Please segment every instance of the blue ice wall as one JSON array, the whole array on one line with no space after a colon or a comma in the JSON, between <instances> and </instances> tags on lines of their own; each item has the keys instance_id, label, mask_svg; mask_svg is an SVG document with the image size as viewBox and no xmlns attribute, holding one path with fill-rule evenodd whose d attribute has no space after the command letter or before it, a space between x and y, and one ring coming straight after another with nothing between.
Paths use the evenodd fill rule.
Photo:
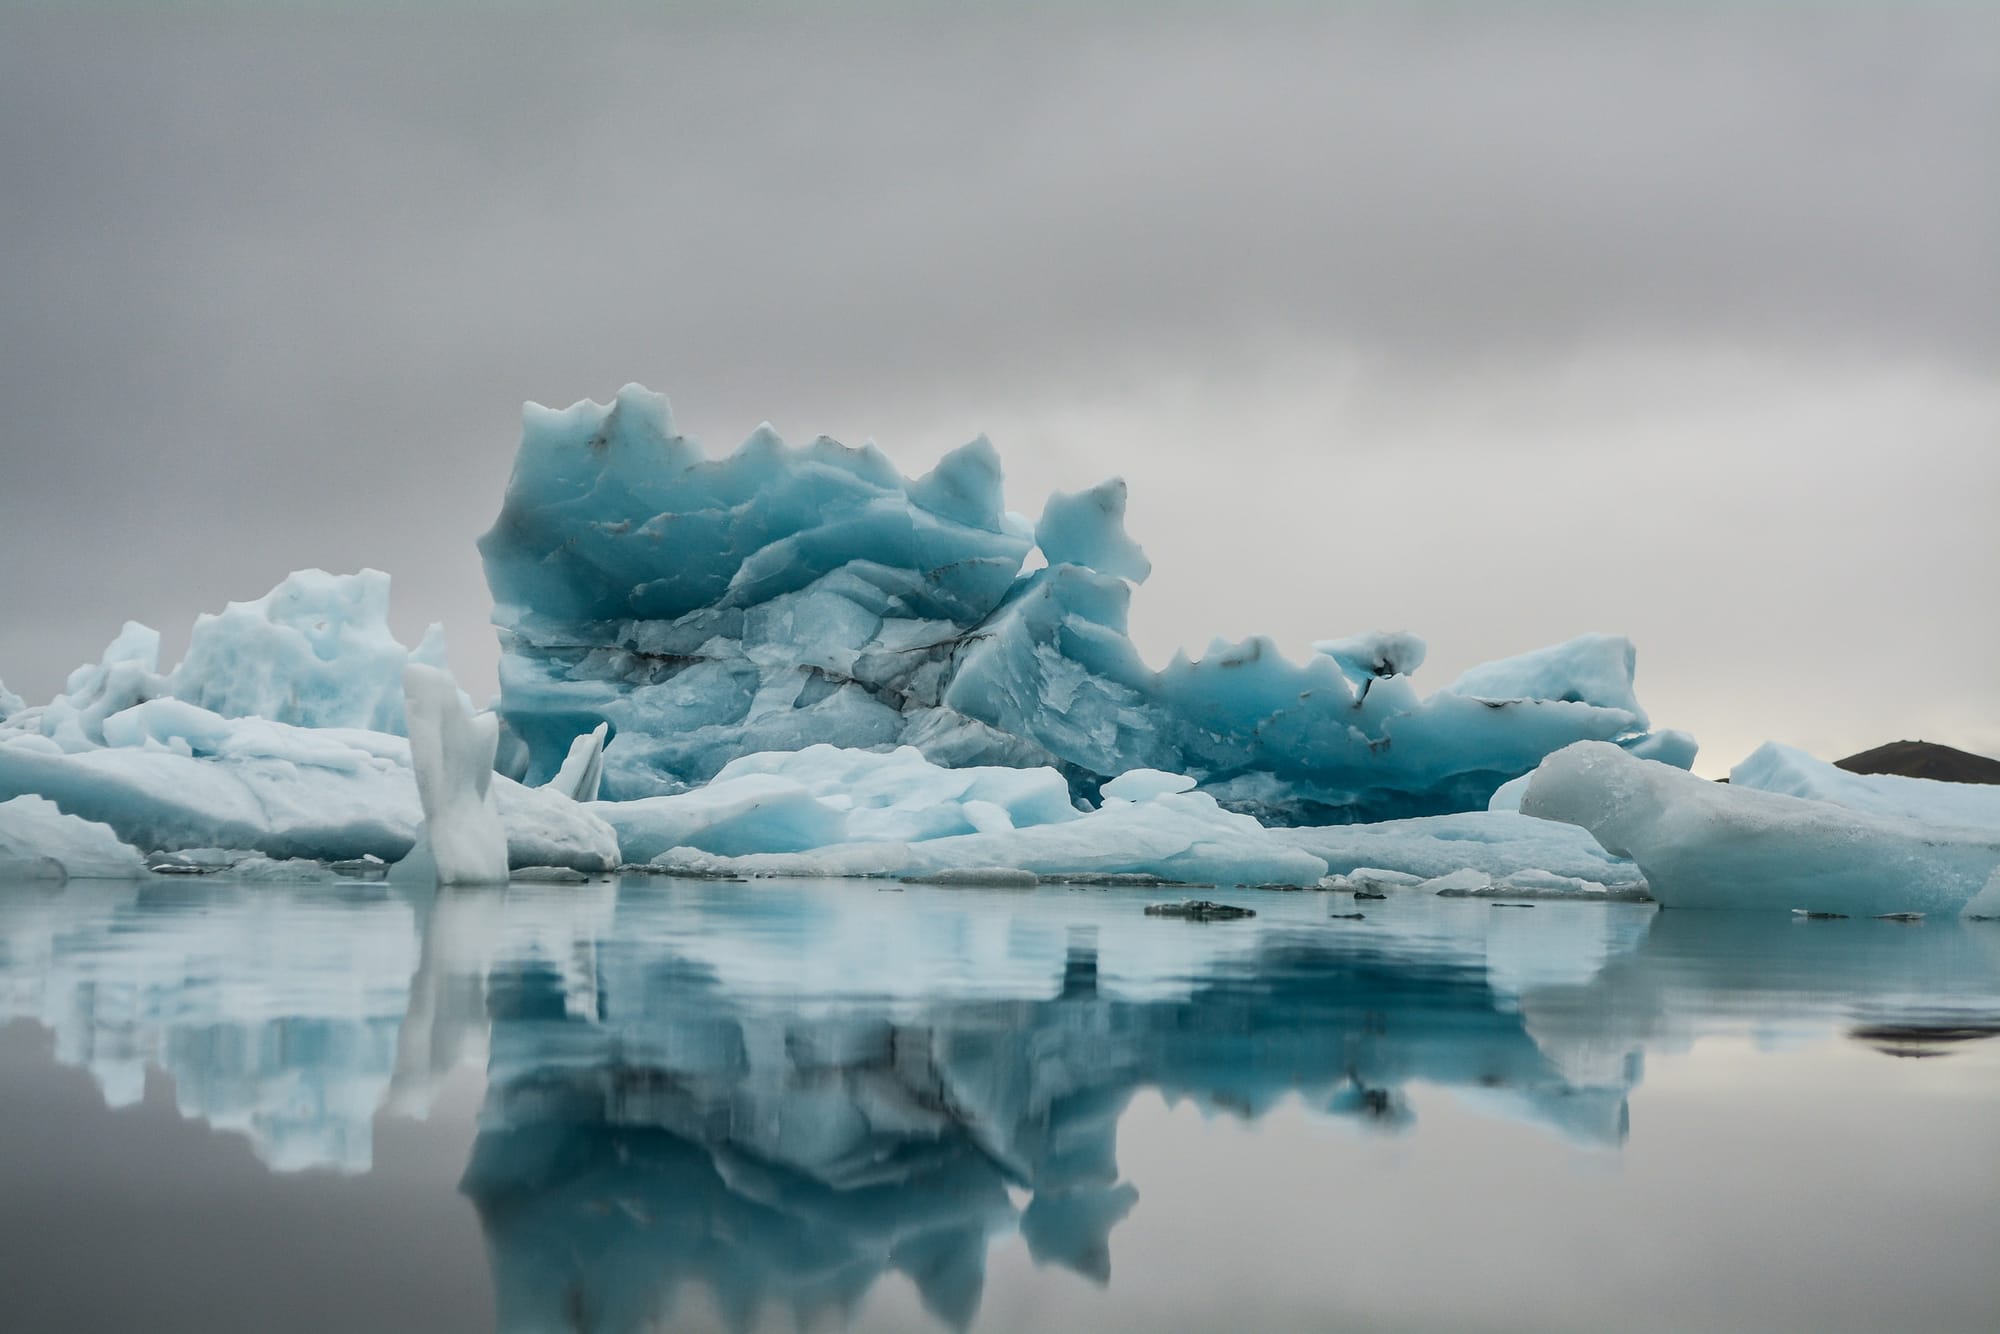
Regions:
<instances>
[{"instance_id":1,"label":"blue ice wall","mask_svg":"<svg viewBox=\"0 0 2000 1334\"><path fill-rule=\"evenodd\" d=\"M1495 788L1576 739L1639 742L1650 725L1632 692L1633 650L1625 640L1598 634L1481 668L1425 699L1406 675L1424 656L1411 634L1348 636L1297 664L1260 636L1152 669L1126 634L1130 596L1151 566L1124 530L1125 488L1117 481L1051 500L1037 525L1005 510L999 455L982 437L946 456L928 475L906 479L873 445L852 449L824 437L794 448L765 426L721 459L675 431L666 398L629 385L610 403L526 409L520 450L499 519L480 541L503 647L501 712L530 754L530 782L553 775L575 735L609 722L603 794L616 800L684 790L742 754L826 743L863 747L916 746L938 764L1055 765L1087 802L1105 780L1137 767L1190 774L1227 806L1282 823L1367 820L1482 809ZM1029 571L1038 543L1047 565Z\"/></svg>"}]
</instances>

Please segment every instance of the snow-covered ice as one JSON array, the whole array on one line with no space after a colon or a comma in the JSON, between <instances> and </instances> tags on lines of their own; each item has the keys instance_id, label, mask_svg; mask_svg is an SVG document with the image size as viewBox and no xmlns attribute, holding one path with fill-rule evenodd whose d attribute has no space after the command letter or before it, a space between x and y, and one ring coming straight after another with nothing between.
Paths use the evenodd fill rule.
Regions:
<instances>
[{"instance_id":1,"label":"snow-covered ice","mask_svg":"<svg viewBox=\"0 0 2000 1334\"><path fill-rule=\"evenodd\" d=\"M609 722L602 795L622 799L680 793L746 755L827 742L856 749L911 744L940 764L1054 767L1086 801L1115 776L1142 767L1190 775L1225 807L1284 823L1334 822L1482 809L1495 788L1579 737L1642 743L1650 723L1632 693L1632 648L1624 640L1593 635L1469 673L1451 688L1423 699L1409 682L1423 645L1407 633L1328 641L1302 664L1287 660L1267 638L1225 643L1156 671L1143 662L1125 630L1130 596L1149 566L1124 529L1125 491L1118 481L1052 499L1036 525L1005 509L998 456L983 438L945 456L930 474L905 479L873 445L853 450L823 437L795 449L764 427L730 455L712 460L674 428L665 398L628 385L611 404L529 409L502 514L480 542L503 642L501 713L530 752L529 781L553 776L577 735ZM1030 569L1037 542L1047 566Z\"/></svg>"},{"instance_id":2,"label":"snow-covered ice","mask_svg":"<svg viewBox=\"0 0 2000 1334\"><path fill-rule=\"evenodd\" d=\"M208 664L201 671L160 673L158 632L129 622L97 662L73 671L62 694L48 704L21 708L0 722L0 801L30 793L47 799L68 814L109 826L119 839L143 851L226 848L284 858L400 860L412 848L422 816L403 725L402 670L431 651L405 652L386 636L386 576L329 576L309 571L286 579L270 595L201 622L188 661ZM492 783L516 865L559 865L594 871L618 864L612 830L560 791L532 789L496 775ZM227 716L177 691L236 709L255 707L316 725L251 714ZM395 731L329 724L340 717L394 724ZM382 701L379 689L392 671L397 695L393 708ZM239 668L245 684L231 687L222 679Z\"/></svg>"},{"instance_id":3,"label":"snow-covered ice","mask_svg":"<svg viewBox=\"0 0 2000 1334\"><path fill-rule=\"evenodd\" d=\"M1609 852L1636 861L1655 898L1666 907L1795 909L1859 915L1960 912L2000 865L2000 829L1963 829L1863 811L1828 802L1710 782L1666 764L1636 758L1615 746L1580 742L1551 756L1536 771L1521 806L1526 815L1585 827Z\"/></svg>"}]
</instances>

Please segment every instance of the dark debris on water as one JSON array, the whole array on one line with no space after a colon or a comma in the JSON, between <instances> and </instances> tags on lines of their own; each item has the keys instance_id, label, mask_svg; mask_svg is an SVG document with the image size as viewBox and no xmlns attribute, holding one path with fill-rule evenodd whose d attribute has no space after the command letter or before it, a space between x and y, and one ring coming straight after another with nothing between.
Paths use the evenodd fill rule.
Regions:
<instances>
[{"instance_id":1,"label":"dark debris on water","mask_svg":"<svg viewBox=\"0 0 2000 1334\"><path fill-rule=\"evenodd\" d=\"M1146 905L1145 915L1203 922L1235 920L1255 917L1255 910L1204 900L1185 900L1179 902L1157 903Z\"/></svg>"}]
</instances>

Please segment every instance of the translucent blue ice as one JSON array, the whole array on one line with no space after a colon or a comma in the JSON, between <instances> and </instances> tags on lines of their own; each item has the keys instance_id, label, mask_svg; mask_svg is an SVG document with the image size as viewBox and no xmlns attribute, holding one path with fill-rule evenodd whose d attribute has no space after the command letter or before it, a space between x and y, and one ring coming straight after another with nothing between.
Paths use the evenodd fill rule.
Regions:
<instances>
[{"instance_id":1,"label":"translucent blue ice","mask_svg":"<svg viewBox=\"0 0 2000 1334\"><path fill-rule=\"evenodd\" d=\"M1122 479L1113 478L1079 493L1056 493L1050 496L1035 530L1035 539L1049 565L1074 564L1140 583L1151 574L1151 564L1141 548L1123 529L1128 490Z\"/></svg>"},{"instance_id":2,"label":"translucent blue ice","mask_svg":"<svg viewBox=\"0 0 2000 1334\"><path fill-rule=\"evenodd\" d=\"M611 404L526 409L521 447L500 517L481 542L503 644L501 713L529 750L528 780L549 779L577 735L608 722L602 793L612 800L671 794L708 780L738 757L817 744L884 749L908 743L941 765L1050 765L1089 803L1106 780L1140 767L1189 775L1226 808L1280 823L1331 823L1482 809L1500 784L1532 769L1547 752L1582 738L1643 744L1649 724L1632 691L1633 651L1625 640L1596 635L1475 670L1426 699L1409 683L1424 646L1408 633L1328 641L1301 665L1263 638L1213 644L1201 658L1148 667L1126 633L1131 589L1151 568L1124 530L1124 485L1116 481L1052 499L1033 531L1005 509L998 456L983 438L945 457L929 475L906 479L873 446L852 450L824 438L794 449L763 427L731 455L713 460L674 428L665 398L628 385ZM1029 570L1037 543L1047 566Z\"/></svg>"}]
</instances>

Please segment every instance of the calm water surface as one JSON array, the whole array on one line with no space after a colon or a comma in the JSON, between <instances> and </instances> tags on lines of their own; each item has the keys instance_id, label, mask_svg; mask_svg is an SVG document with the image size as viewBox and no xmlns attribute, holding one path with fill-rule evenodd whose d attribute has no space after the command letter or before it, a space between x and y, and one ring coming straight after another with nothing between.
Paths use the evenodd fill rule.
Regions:
<instances>
[{"instance_id":1,"label":"calm water surface","mask_svg":"<svg viewBox=\"0 0 2000 1334\"><path fill-rule=\"evenodd\" d=\"M2000 1310L2000 923L1836 921L1595 906L1239 892L1255 920L1204 925L1142 916L1159 891L895 889L857 882L722 883L632 879L413 896L384 886L0 885L0 1324L14 1330L363 1331L737 1329L1997 1330Z\"/></svg>"}]
</instances>

